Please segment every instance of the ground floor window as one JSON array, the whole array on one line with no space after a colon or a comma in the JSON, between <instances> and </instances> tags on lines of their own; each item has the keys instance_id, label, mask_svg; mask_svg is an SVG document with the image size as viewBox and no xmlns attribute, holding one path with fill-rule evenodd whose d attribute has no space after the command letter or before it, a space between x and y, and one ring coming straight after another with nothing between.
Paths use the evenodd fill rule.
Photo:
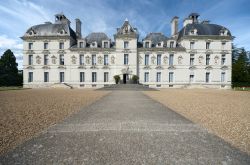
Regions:
<instances>
[{"instance_id":1,"label":"ground floor window","mask_svg":"<svg viewBox=\"0 0 250 165\"><path fill-rule=\"evenodd\" d=\"M157 72L156 80L157 82L161 82L161 72Z\"/></svg>"},{"instance_id":2,"label":"ground floor window","mask_svg":"<svg viewBox=\"0 0 250 165\"><path fill-rule=\"evenodd\" d=\"M144 75L144 82L149 82L149 72L145 72Z\"/></svg>"},{"instance_id":3,"label":"ground floor window","mask_svg":"<svg viewBox=\"0 0 250 165\"><path fill-rule=\"evenodd\" d=\"M97 80L97 73L96 72L92 72L92 82L96 82Z\"/></svg>"},{"instance_id":4,"label":"ground floor window","mask_svg":"<svg viewBox=\"0 0 250 165\"><path fill-rule=\"evenodd\" d=\"M80 72L80 82L84 82L85 80L85 73L84 72Z\"/></svg>"},{"instance_id":5,"label":"ground floor window","mask_svg":"<svg viewBox=\"0 0 250 165\"><path fill-rule=\"evenodd\" d=\"M191 83L194 82L194 75L191 74L190 77L190 81Z\"/></svg>"},{"instance_id":6,"label":"ground floor window","mask_svg":"<svg viewBox=\"0 0 250 165\"><path fill-rule=\"evenodd\" d=\"M169 82L173 82L173 78L174 74L173 72L169 72Z\"/></svg>"},{"instance_id":7,"label":"ground floor window","mask_svg":"<svg viewBox=\"0 0 250 165\"><path fill-rule=\"evenodd\" d=\"M44 72L44 82L49 82L49 72Z\"/></svg>"},{"instance_id":8,"label":"ground floor window","mask_svg":"<svg viewBox=\"0 0 250 165\"><path fill-rule=\"evenodd\" d=\"M33 72L29 72L28 75L28 82L33 82Z\"/></svg>"},{"instance_id":9,"label":"ground floor window","mask_svg":"<svg viewBox=\"0 0 250 165\"><path fill-rule=\"evenodd\" d=\"M109 73L108 72L104 72L104 82L108 82L109 80Z\"/></svg>"},{"instance_id":10,"label":"ground floor window","mask_svg":"<svg viewBox=\"0 0 250 165\"><path fill-rule=\"evenodd\" d=\"M60 82L64 82L64 72L60 72Z\"/></svg>"},{"instance_id":11,"label":"ground floor window","mask_svg":"<svg viewBox=\"0 0 250 165\"><path fill-rule=\"evenodd\" d=\"M222 72L221 75L221 82L225 82L225 72Z\"/></svg>"},{"instance_id":12,"label":"ground floor window","mask_svg":"<svg viewBox=\"0 0 250 165\"><path fill-rule=\"evenodd\" d=\"M207 84L210 80L210 73L208 71L206 74L205 80L206 78L206 82Z\"/></svg>"}]
</instances>

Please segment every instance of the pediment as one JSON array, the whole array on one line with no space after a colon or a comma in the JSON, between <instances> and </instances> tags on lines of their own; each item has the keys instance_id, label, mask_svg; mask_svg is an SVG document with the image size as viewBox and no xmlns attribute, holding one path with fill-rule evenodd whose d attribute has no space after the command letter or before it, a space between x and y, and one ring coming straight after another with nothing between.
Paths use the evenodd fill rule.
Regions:
<instances>
[{"instance_id":1,"label":"pediment","mask_svg":"<svg viewBox=\"0 0 250 165\"><path fill-rule=\"evenodd\" d=\"M169 66L168 69L176 69L175 66L171 65L173 66Z\"/></svg>"},{"instance_id":2,"label":"pediment","mask_svg":"<svg viewBox=\"0 0 250 165\"><path fill-rule=\"evenodd\" d=\"M33 66L30 66L26 67L26 69L34 69L34 67Z\"/></svg>"},{"instance_id":3,"label":"pediment","mask_svg":"<svg viewBox=\"0 0 250 165\"><path fill-rule=\"evenodd\" d=\"M222 66L221 69L223 70L227 70L228 68L228 66Z\"/></svg>"},{"instance_id":4,"label":"pediment","mask_svg":"<svg viewBox=\"0 0 250 165\"><path fill-rule=\"evenodd\" d=\"M66 67L62 65L58 66L59 69L66 69Z\"/></svg>"},{"instance_id":5,"label":"pediment","mask_svg":"<svg viewBox=\"0 0 250 165\"><path fill-rule=\"evenodd\" d=\"M213 69L212 66L208 66L204 69L209 70Z\"/></svg>"},{"instance_id":6,"label":"pediment","mask_svg":"<svg viewBox=\"0 0 250 165\"><path fill-rule=\"evenodd\" d=\"M192 70L197 69L196 66L190 66L189 69Z\"/></svg>"},{"instance_id":7,"label":"pediment","mask_svg":"<svg viewBox=\"0 0 250 165\"><path fill-rule=\"evenodd\" d=\"M81 65L77 67L80 69L86 69L85 65Z\"/></svg>"},{"instance_id":8,"label":"pediment","mask_svg":"<svg viewBox=\"0 0 250 165\"><path fill-rule=\"evenodd\" d=\"M152 68L148 65L146 65L146 67L145 65L143 69L150 69Z\"/></svg>"},{"instance_id":9,"label":"pediment","mask_svg":"<svg viewBox=\"0 0 250 165\"><path fill-rule=\"evenodd\" d=\"M155 69L162 70L160 69L165 69L160 65L158 65L158 67L157 65Z\"/></svg>"},{"instance_id":10,"label":"pediment","mask_svg":"<svg viewBox=\"0 0 250 165\"><path fill-rule=\"evenodd\" d=\"M45 66L42 67L42 69L50 69L50 67L45 65Z\"/></svg>"}]
</instances>

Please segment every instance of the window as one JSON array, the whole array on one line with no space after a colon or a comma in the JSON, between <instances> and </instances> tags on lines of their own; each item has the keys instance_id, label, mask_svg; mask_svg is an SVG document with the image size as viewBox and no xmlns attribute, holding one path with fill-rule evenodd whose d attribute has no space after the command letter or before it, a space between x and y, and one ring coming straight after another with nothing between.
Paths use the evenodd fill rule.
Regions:
<instances>
[{"instance_id":1,"label":"window","mask_svg":"<svg viewBox=\"0 0 250 165\"><path fill-rule=\"evenodd\" d=\"M96 72L92 72L92 82L96 82L97 80L97 73Z\"/></svg>"},{"instance_id":2,"label":"window","mask_svg":"<svg viewBox=\"0 0 250 165\"><path fill-rule=\"evenodd\" d=\"M96 65L96 55L92 55L92 65Z\"/></svg>"},{"instance_id":3,"label":"window","mask_svg":"<svg viewBox=\"0 0 250 165\"><path fill-rule=\"evenodd\" d=\"M210 55L208 53L206 56L206 65L209 65L210 61Z\"/></svg>"},{"instance_id":4,"label":"window","mask_svg":"<svg viewBox=\"0 0 250 165\"><path fill-rule=\"evenodd\" d=\"M44 55L44 65L48 65L48 55Z\"/></svg>"},{"instance_id":5,"label":"window","mask_svg":"<svg viewBox=\"0 0 250 165\"><path fill-rule=\"evenodd\" d=\"M190 65L193 66L194 64L194 54L190 54Z\"/></svg>"},{"instance_id":6,"label":"window","mask_svg":"<svg viewBox=\"0 0 250 165\"><path fill-rule=\"evenodd\" d=\"M109 80L109 73L108 72L104 72L104 82L108 82Z\"/></svg>"},{"instance_id":7,"label":"window","mask_svg":"<svg viewBox=\"0 0 250 165\"><path fill-rule=\"evenodd\" d=\"M161 65L161 55L159 53L157 56L157 65Z\"/></svg>"},{"instance_id":8,"label":"window","mask_svg":"<svg viewBox=\"0 0 250 165\"><path fill-rule=\"evenodd\" d=\"M84 72L80 72L80 82L85 82L85 73Z\"/></svg>"},{"instance_id":9,"label":"window","mask_svg":"<svg viewBox=\"0 0 250 165\"><path fill-rule=\"evenodd\" d=\"M109 64L108 61L108 55L104 55L104 65L108 65Z\"/></svg>"},{"instance_id":10,"label":"window","mask_svg":"<svg viewBox=\"0 0 250 165\"><path fill-rule=\"evenodd\" d=\"M157 72L156 82L157 80L157 82L161 82L161 72Z\"/></svg>"},{"instance_id":11,"label":"window","mask_svg":"<svg viewBox=\"0 0 250 165\"><path fill-rule=\"evenodd\" d=\"M145 72L144 75L144 82L149 82L149 72Z\"/></svg>"},{"instance_id":12,"label":"window","mask_svg":"<svg viewBox=\"0 0 250 165\"><path fill-rule=\"evenodd\" d=\"M191 83L194 82L194 75L191 74L190 77L190 81Z\"/></svg>"},{"instance_id":13,"label":"window","mask_svg":"<svg viewBox=\"0 0 250 165\"><path fill-rule=\"evenodd\" d=\"M149 48L149 42L145 42L145 48Z\"/></svg>"},{"instance_id":14,"label":"window","mask_svg":"<svg viewBox=\"0 0 250 165\"><path fill-rule=\"evenodd\" d=\"M130 42L126 41L124 43L124 48L127 49L129 45L129 43Z\"/></svg>"},{"instance_id":15,"label":"window","mask_svg":"<svg viewBox=\"0 0 250 165\"><path fill-rule=\"evenodd\" d=\"M206 82L207 84L210 80L210 73L208 72L206 72Z\"/></svg>"},{"instance_id":16,"label":"window","mask_svg":"<svg viewBox=\"0 0 250 165\"><path fill-rule=\"evenodd\" d=\"M173 64L174 55L172 54L170 54L169 61L169 65L172 66Z\"/></svg>"},{"instance_id":17,"label":"window","mask_svg":"<svg viewBox=\"0 0 250 165\"><path fill-rule=\"evenodd\" d=\"M83 48L83 42L79 42L79 47L82 48Z\"/></svg>"},{"instance_id":18,"label":"window","mask_svg":"<svg viewBox=\"0 0 250 165\"><path fill-rule=\"evenodd\" d=\"M222 55L221 61L221 65L225 65L226 61L226 55Z\"/></svg>"},{"instance_id":19,"label":"window","mask_svg":"<svg viewBox=\"0 0 250 165\"><path fill-rule=\"evenodd\" d=\"M61 83L64 82L64 72L60 72L60 81Z\"/></svg>"},{"instance_id":20,"label":"window","mask_svg":"<svg viewBox=\"0 0 250 165\"><path fill-rule=\"evenodd\" d=\"M84 55L80 55L79 59L79 63L80 65L84 65Z\"/></svg>"},{"instance_id":21,"label":"window","mask_svg":"<svg viewBox=\"0 0 250 165\"><path fill-rule=\"evenodd\" d=\"M161 46L161 42L160 42L156 45Z\"/></svg>"},{"instance_id":22,"label":"window","mask_svg":"<svg viewBox=\"0 0 250 165\"><path fill-rule=\"evenodd\" d=\"M44 43L44 49L48 49L48 43Z\"/></svg>"},{"instance_id":23,"label":"window","mask_svg":"<svg viewBox=\"0 0 250 165\"><path fill-rule=\"evenodd\" d=\"M49 82L49 72L44 72L44 82Z\"/></svg>"},{"instance_id":24,"label":"window","mask_svg":"<svg viewBox=\"0 0 250 165\"><path fill-rule=\"evenodd\" d=\"M221 82L225 82L225 72L222 72L221 75Z\"/></svg>"},{"instance_id":25,"label":"window","mask_svg":"<svg viewBox=\"0 0 250 165\"><path fill-rule=\"evenodd\" d=\"M169 72L169 82L172 83L173 82L173 78L174 74L173 72Z\"/></svg>"},{"instance_id":26,"label":"window","mask_svg":"<svg viewBox=\"0 0 250 165\"><path fill-rule=\"evenodd\" d=\"M190 49L194 49L194 42L190 42Z\"/></svg>"},{"instance_id":27,"label":"window","mask_svg":"<svg viewBox=\"0 0 250 165\"><path fill-rule=\"evenodd\" d=\"M145 55L145 65L149 65L149 55Z\"/></svg>"},{"instance_id":28,"label":"window","mask_svg":"<svg viewBox=\"0 0 250 165\"><path fill-rule=\"evenodd\" d=\"M206 49L210 49L210 42L206 42Z\"/></svg>"},{"instance_id":29,"label":"window","mask_svg":"<svg viewBox=\"0 0 250 165\"><path fill-rule=\"evenodd\" d=\"M64 65L64 55L60 55L60 65Z\"/></svg>"},{"instance_id":30,"label":"window","mask_svg":"<svg viewBox=\"0 0 250 165\"><path fill-rule=\"evenodd\" d=\"M108 42L104 42L104 48L108 48Z\"/></svg>"},{"instance_id":31,"label":"window","mask_svg":"<svg viewBox=\"0 0 250 165\"><path fill-rule=\"evenodd\" d=\"M33 82L33 72L29 72L28 75L28 82Z\"/></svg>"},{"instance_id":32,"label":"window","mask_svg":"<svg viewBox=\"0 0 250 165\"><path fill-rule=\"evenodd\" d=\"M124 54L124 65L128 65L128 54Z\"/></svg>"},{"instance_id":33,"label":"window","mask_svg":"<svg viewBox=\"0 0 250 165\"><path fill-rule=\"evenodd\" d=\"M226 43L224 42L222 42L222 50L226 49L225 48Z\"/></svg>"},{"instance_id":34,"label":"window","mask_svg":"<svg viewBox=\"0 0 250 165\"><path fill-rule=\"evenodd\" d=\"M60 42L59 45L59 49L64 49L64 43Z\"/></svg>"},{"instance_id":35,"label":"window","mask_svg":"<svg viewBox=\"0 0 250 165\"><path fill-rule=\"evenodd\" d=\"M29 55L28 64L29 65L33 65L33 55Z\"/></svg>"},{"instance_id":36,"label":"window","mask_svg":"<svg viewBox=\"0 0 250 165\"><path fill-rule=\"evenodd\" d=\"M28 46L29 51L30 50L33 49L33 43L29 43Z\"/></svg>"},{"instance_id":37,"label":"window","mask_svg":"<svg viewBox=\"0 0 250 165\"><path fill-rule=\"evenodd\" d=\"M174 46L174 42L172 40L170 43L170 48L173 48Z\"/></svg>"}]
</instances>

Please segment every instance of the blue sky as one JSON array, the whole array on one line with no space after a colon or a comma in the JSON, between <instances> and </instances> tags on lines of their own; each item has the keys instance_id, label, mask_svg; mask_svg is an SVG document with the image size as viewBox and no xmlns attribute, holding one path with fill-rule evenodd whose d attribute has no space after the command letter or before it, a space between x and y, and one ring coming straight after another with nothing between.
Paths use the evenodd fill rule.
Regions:
<instances>
[{"instance_id":1,"label":"blue sky","mask_svg":"<svg viewBox=\"0 0 250 165\"><path fill-rule=\"evenodd\" d=\"M173 16L177 16L180 17L179 24L179 30L182 26L182 20L192 12L198 12L200 15L200 20L207 19L213 23L222 25L228 28L235 37L234 43L239 47L244 47L248 50L250 50L250 5L249 0L32 0L0 0L0 14L1 18L0 29L0 55L2 55L5 50L9 48L13 50L19 64L19 68L22 68L22 41L20 38L30 26L48 21L54 22L54 15L63 12L71 21L72 28L75 29L75 18L81 19L82 23L82 31L84 36L91 32L104 32L112 39L117 27L120 27L125 19L128 18L131 24L138 28L141 38L145 37L146 34L152 32L162 32L169 37L170 33L170 22Z\"/></svg>"}]
</instances>

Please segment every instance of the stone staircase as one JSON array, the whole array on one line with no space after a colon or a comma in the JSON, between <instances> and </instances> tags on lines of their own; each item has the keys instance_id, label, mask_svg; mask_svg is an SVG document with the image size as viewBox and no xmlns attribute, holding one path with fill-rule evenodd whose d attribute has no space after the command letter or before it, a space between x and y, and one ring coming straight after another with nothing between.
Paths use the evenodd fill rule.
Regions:
<instances>
[{"instance_id":1,"label":"stone staircase","mask_svg":"<svg viewBox=\"0 0 250 165\"><path fill-rule=\"evenodd\" d=\"M153 91L157 90L153 88L149 88L148 86L145 86L141 84L113 84L109 86L106 86L102 88L96 89L99 90L126 90L141 91Z\"/></svg>"}]
</instances>

